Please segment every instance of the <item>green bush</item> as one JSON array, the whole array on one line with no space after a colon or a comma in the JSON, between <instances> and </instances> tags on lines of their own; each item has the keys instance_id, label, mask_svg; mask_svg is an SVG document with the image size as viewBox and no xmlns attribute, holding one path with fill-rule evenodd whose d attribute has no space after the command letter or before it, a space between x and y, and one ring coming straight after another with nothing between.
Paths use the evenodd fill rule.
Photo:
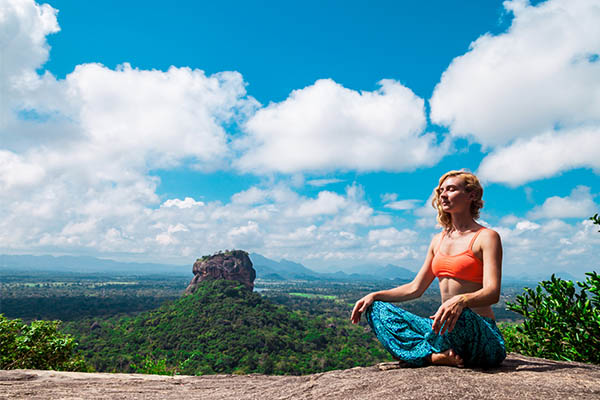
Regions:
<instances>
[{"instance_id":1,"label":"green bush","mask_svg":"<svg viewBox=\"0 0 600 400\"><path fill-rule=\"evenodd\" d=\"M525 319L521 325L502 324L501 328L504 334L507 350L529 355L559 360L590 362L600 364L600 298L600 276L595 272L589 272L584 282L579 282L575 285L572 281L563 280L552 275L550 281L542 281L535 289L525 288L523 295L517 296L516 303L507 303L508 309L522 315ZM590 218L595 225L600 225L600 216L596 214Z\"/></svg>"},{"instance_id":2,"label":"green bush","mask_svg":"<svg viewBox=\"0 0 600 400\"><path fill-rule=\"evenodd\" d=\"M550 281L542 281L535 289L525 288L522 295L517 296L516 303L508 303L508 309L522 315L525 319L522 325L515 327L513 332L510 328L505 328L507 345L513 351L528 355L560 360L600 363L600 298L600 277L596 272L586 273L586 280L582 283L577 281L578 291L573 281L563 280L552 275Z\"/></svg>"},{"instance_id":3,"label":"green bush","mask_svg":"<svg viewBox=\"0 0 600 400\"><path fill-rule=\"evenodd\" d=\"M83 371L88 369L82 358L74 355L74 350L77 344L72 336L61 333L58 329L60 321L34 321L29 325L25 324L19 319L10 320L0 313L0 369L37 369Z\"/></svg>"},{"instance_id":4,"label":"green bush","mask_svg":"<svg viewBox=\"0 0 600 400\"><path fill-rule=\"evenodd\" d=\"M166 359L155 360L149 355L147 355L140 366L133 363L129 366L137 373L145 374L168 375L175 375L176 372L175 369L168 369L166 363Z\"/></svg>"},{"instance_id":5,"label":"green bush","mask_svg":"<svg viewBox=\"0 0 600 400\"><path fill-rule=\"evenodd\" d=\"M514 352L523 354L527 353L523 350L524 346L520 343L527 340L527 336L517 330L521 325L520 323L510 322L503 322L498 324L498 327L502 333L505 341L506 351L509 352Z\"/></svg>"}]
</instances>

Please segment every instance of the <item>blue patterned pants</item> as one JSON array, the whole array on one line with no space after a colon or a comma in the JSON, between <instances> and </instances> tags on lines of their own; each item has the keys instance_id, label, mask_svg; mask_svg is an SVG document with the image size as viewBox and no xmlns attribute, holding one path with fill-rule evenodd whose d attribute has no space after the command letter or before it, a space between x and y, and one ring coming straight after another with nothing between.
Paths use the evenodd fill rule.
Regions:
<instances>
[{"instance_id":1,"label":"blue patterned pants","mask_svg":"<svg viewBox=\"0 0 600 400\"><path fill-rule=\"evenodd\" d=\"M415 315L389 303L376 301L368 309L366 314L367 320L377 337L386 349L395 357L415 366L422 366L427 364L429 355L433 353L440 353L452 348L464 361L466 366L487 368L498 366L506 356L504 340L500 331L497 327L494 320L479 315L467 307L463 310L452 332L441 335L435 333L432 329L433 320Z\"/></svg>"}]
</instances>

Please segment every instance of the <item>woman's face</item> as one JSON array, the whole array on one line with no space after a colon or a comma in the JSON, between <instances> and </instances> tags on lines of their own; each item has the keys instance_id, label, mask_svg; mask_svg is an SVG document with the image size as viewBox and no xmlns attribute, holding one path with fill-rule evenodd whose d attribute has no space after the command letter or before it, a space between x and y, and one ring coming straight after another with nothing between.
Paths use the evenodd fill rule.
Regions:
<instances>
[{"instance_id":1,"label":"woman's face","mask_svg":"<svg viewBox=\"0 0 600 400\"><path fill-rule=\"evenodd\" d=\"M438 198L439 198L439 202L444 212L451 213L463 212L465 209L470 210L470 206L472 199L471 193L466 192L463 180L459 177L447 177L442 183L439 189Z\"/></svg>"}]
</instances>

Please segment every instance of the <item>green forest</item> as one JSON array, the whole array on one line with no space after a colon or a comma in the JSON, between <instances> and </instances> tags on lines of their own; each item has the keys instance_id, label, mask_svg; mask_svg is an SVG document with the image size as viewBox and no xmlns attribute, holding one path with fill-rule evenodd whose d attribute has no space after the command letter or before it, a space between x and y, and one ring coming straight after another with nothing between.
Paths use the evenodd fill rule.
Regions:
<instances>
[{"instance_id":1,"label":"green forest","mask_svg":"<svg viewBox=\"0 0 600 400\"><path fill-rule=\"evenodd\" d=\"M149 359L158 362L163 359L167 370L183 374L234 373L299 374L372 364L389 358L373 335L362 327L352 326L347 320L311 314L278 305L246 289L237 282L219 280L203 282L195 293L165 304L156 310L144 312L132 317L118 317L107 319L91 328L95 321L87 319L66 323L63 330L79 339L82 356L98 371L132 372Z\"/></svg>"}]
</instances>

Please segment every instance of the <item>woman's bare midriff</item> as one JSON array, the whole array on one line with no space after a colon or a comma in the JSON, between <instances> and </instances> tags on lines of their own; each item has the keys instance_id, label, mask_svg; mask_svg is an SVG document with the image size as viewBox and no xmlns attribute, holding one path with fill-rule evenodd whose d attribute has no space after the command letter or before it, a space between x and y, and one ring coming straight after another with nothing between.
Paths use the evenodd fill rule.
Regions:
<instances>
[{"instance_id":1,"label":"woman's bare midriff","mask_svg":"<svg viewBox=\"0 0 600 400\"><path fill-rule=\"evenodd\" d=\"M442 303L456 295L472 293L479 290L483 287L479 283L447 277L439 277L439 285L442 299ZM495 320L495 317L490 305L483 307L468 307L473 311L482 316L490 318Z\"/></svg>"}]
</instances>

